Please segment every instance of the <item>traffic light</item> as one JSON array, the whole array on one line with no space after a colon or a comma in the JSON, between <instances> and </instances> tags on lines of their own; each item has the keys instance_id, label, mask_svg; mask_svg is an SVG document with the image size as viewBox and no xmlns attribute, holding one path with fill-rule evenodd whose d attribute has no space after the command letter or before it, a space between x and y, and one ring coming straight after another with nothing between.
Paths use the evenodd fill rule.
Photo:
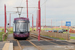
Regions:
<instances>
[{"instance_id":1,"label":"traffic light","mask_svg":"<svg viewBox=\"0 0 75 50\"><path fill-rule=\"evenodd\" d=\"M8 24L9 26L9 23Z\"/></svg>"}]
</instances>

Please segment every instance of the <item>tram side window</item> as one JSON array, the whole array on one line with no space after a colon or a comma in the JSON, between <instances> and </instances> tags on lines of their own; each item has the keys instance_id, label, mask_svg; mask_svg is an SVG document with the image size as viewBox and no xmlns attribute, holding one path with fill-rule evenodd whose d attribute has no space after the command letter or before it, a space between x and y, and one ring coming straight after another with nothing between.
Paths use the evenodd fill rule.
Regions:
<instances>
[{"instance_id":1,"label":"tram side window","mask_svg":"<svg viewBox=\"0 0 75 50\"><path fill-rule=\"evenodd\" d=\"M16 32L19 32L19 23L16 23Z\"/></svg>"},{"instance_id":2,"label":"tram side window","mask_svg":"<svg viewBox=\"0 0 75 50\"><path fill-rule=\"evenodd\" d=\"M27 23L24 23L23 26L23 30L26 31L27 31Z\"/></svg>"},{"instance_id":3,"label":"tram side window","mask_svg":"<svg viewBox=\"0 0 75 50\"><path fill-rule=\"evenodd\" d=\"M15 22L13 25L13 31L15 31Z\"/></svg>"},{"instance_id":4,"label":"tram side window","mask_svg":"<svg viewBox=\"0 0 75 50\"><path fill-rule=\"evenodd\" d=\"M28 31L30 31L30 23L28 23Z\"/></svg>"}]
</instances>

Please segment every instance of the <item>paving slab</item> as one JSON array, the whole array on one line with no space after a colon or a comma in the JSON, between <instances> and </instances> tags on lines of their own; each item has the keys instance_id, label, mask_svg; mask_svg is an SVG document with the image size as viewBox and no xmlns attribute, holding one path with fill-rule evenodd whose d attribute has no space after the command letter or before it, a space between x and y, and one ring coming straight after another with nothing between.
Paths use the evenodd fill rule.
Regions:
<instances>
[{"instance_id":1,"label":"paving slab","mask_svg":"<svg viewBox=\"0 0 75 50\"><path fill-rule=\"evenodd\" d=\"M38 46L49 45L57 45L46 41L31 41Z\"/></svg>"},{"instance_id":2,"label":"paving slab","mask_svg":"<svg viewBox=\"0 0 75 50\"><path fill-rule=\"evenodd\" d=\"M39 50L33 46L27 46L22 49L24 50Z\"/></svg>"},{"instance_id":3,"label":"paving slab","mask_svg":"<svg viewBox=\"0 0 75 50\"><path fill-rule=\"evenodd\" d=\"M11 40L10 43L13 43L13 46L18 46L17 41Z\"/></svg>"},{"instance_id":4,"label":"paving slab","mask_svg":"<svg viewBox=\"0 0 75 50\"><path fill-rule=\"evenodd\" d=\"M20 45L23 46L34 46L32 44L27 41L23 40L19 41Z\"/></svg>"},{"instance_id":5,"label":"paving slab","mask_svg":"<svg viewBox=\"0 0 75 50\"><path fill-rule=\"evenodd\" d=\"M75 49L74 46L70 47L72 46L67 46L63 45L65 46L55 45L51 45L47 46L38 46L44 50L74 50Z\"/></svg>"},{"instance_id":6,"label":"paving slab","mask_svg":"<svg viewBox=\"0 0 75 50\"><path fill-rule=\"evenodd\" d=\"M9 41L0 41L0 50L2 50L3 46L4 48L5 43L9 43Z\"/></svg>"}]
</instances>

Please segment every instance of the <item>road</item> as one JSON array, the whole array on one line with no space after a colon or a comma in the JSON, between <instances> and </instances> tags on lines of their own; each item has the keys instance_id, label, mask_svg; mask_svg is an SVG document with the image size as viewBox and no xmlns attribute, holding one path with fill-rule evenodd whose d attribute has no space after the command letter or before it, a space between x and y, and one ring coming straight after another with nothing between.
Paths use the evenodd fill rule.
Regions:
<instances>
[{"instance_id":1,"label":"road","mask_svg":"<svg viewBox=\"0 0 75 50\"><path fill-rule=\"evenodd\" d=\"M71 34L69 35L75 37L75 34Z\"/></svg>"}]
</instances>

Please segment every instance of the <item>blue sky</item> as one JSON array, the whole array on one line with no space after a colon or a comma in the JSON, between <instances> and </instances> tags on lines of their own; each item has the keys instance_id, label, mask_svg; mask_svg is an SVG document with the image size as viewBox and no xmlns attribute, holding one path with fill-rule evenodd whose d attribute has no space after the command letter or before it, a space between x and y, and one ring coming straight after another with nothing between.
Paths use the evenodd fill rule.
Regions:
<instances>
[{"instance_id":1,"label":"blue sky","mask_svg":"<svg viewBox=\"0 0 75 50\"><path fill-rule=\"evenodd\" d=\"M43 4L45 1L46 1L46 25L50 26L51 24L51 19L52 21L52 25L55 26L60 26L61 24L61 20L63 22L62 25L64 26L66 22L67 21L71 21L71 25L74 26L75 24L75 0L47 0L48 1L45 0L41 0L41 6L42 4L41 8L41 21L42 23L40 24L45 25L45 4ZM16 7L21 6L26 7L26 0L0 0L0 26L4 26L4 5L5 3L7 7L7 24L9 21L9 12L8 11L17 11L16 8L13 7ZM34 14L34 25L36 25L37 9L38 8L29 8L29 13L33 13L31 14L29 14L30 24L31 26L32 20L32 14ZM28 0L29 6L30 7L38 7L38 0ZM11 18L12 16L11 21L11 25L13 25L13 22L14 18L18 17L18 14L11 14ZM26 9L25 7L22 11L22 12L26 13ZM26 17L26 14L23 14L20 16L25 17Z\"/></svg>"}]
</instances>

